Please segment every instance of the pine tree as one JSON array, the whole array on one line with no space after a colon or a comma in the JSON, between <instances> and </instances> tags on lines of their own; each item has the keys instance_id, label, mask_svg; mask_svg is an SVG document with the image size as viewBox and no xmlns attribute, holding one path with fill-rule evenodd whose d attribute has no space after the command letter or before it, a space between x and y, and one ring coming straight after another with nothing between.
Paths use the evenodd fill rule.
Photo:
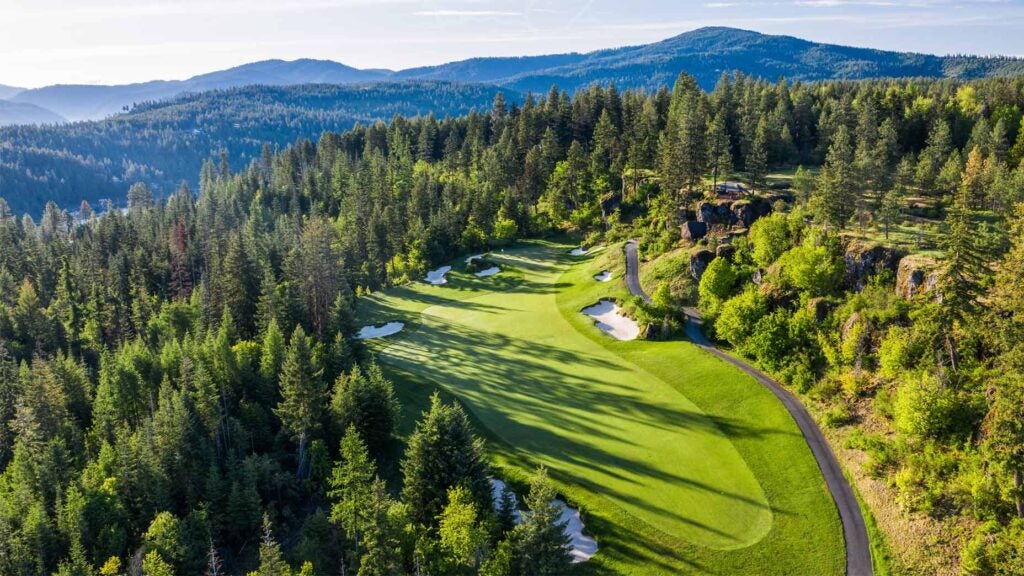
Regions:
<instances>
[{"instance_id":1,"label":"pine tree","mask_svg":"<svg viewBox=\"0 0 1024 576\"><path fill-rule=\"evenodd\" d=\"M347 375L340 376L336 381L331 401L331 409L336 423L342 429L354 426L374 457L378 459L383 455L395 429L398 413L398 405L391 382L385 378L378 365L371 364L365 370L357 366Z\"/></svg>"},{"instance_id":2,"label":"pine tree","mask_svg":"<svg viewBox=\"0 0 1024 576\"><path fill-rule=\"evenodd\" d=\"M853 154L850 144L849 134L845 126L840 126L835 134L820 175L815 193L811 200L811 208L820 222L827 226L843 228L853 214L856 200L856 189L854 185L853 162Z\"/></svg>"},{"instance_id":3,"label":"pine tree","mask_svg":"<svg viewBox=\"0 0 1024 576\"><path fill-rule=\"evenodd\" d=\"M751 185L754 190L759 191L763 190L768 169L769 153L768 149L771 139L769 131L769 125L766 118L762 118L758 124L749 154L746 160L746 170Z\"/></svg>"},{"instance_id":4,"label":"pine tree","mask_svg":"<svg viewBox=\"0 0 1024 576\"><path fill-rule=\"evenodd\" d=\"M230 239L217 277L222 284L221 291L224 305L230 310L237 327L239 336L244 339L251 337L254 331L259 283L253 262L240 234L233 234Z\"/></svg>"},{"instance_id":5,"label":"pine tree","mask_svg":"<svg viewBox=\"0 0 1024 576\"><path fill-rule=\"evenodd\" d=\"M266 382L276 385L280 374L286 351L284 337L278 326L276 319L272 318L265 331L260 358L260 374Z\"/></svg>"},{"instance_id":6,"label":"pine tree","mask_svg":"<svg viewBox=\"0 0 1024 576\"><path fill-rule=\"evenodd\" d=\"M299 324L293 333L281 368L280 383L281 400L274 411L281 421L283 428L297 444L297 474L300 479L308 477L307 447L309 442L319 430L325 401L325 393L318 375L314 373L308 338Z\"/></svg>"},{"instance_id":7,"label":"pine tree","mask_svg":"<svg viewBox=\"0 0 1024 576\"><path fill-rule=\"evenodd\" d=\"M62 256L55 297L51 307L54 311L62 326L69 349L76 349L82 325L82 311L80 306L81 298L67 256Z\"/></svg>"},{"instance_id":8,"label":"pine tree","mask_svg":"<svg viewBox=\"0 0 1024 576\"><path fill-rule=\"evenodd\" d=\"M447 500L448 490L457 485L467 486L481 510L489 510L492 505L492 496L481 442L474 436L467 416L458 404L443 404L436 393L432 399L430 409L419 422L409 441L402 467L404 482L402 500L410 506L410 513L415 522L429 526L435 526L437 518Z\"/></svg>"},{"instance_id":9,"label":"pine tree","mask_svg":"<svg viewBox=\"0 0 1024 576\"><path fill-rule=\"evenodd\" d=\"M1002 467L1011 479L1011 485L1007 491L1014 500L1016 514L1020 518L1024 518L1024 374L1020 370L1023 366L1017 366L1015 371L1012 366L995 384L995 392L983 428L985 437L984 446L990 460Z\"/></svg>"},{"instance_id":10,"label":"pine tree","mask_svg":"<svg viewBox=\"0 0 1024 576\"><path fill-rule=\"evenodd\" d=\"M886 192L883 197L880 212L881 219L883 223L885 239L889 239L892 226L897 222L900 217L902 210L903 200L905 196L905 192L900 185L895 185Z\"/></svg>"},{"instance_id":11,"label":"pine tree","mask_svg":"<svg viewBox=\"0 0 1024 576\"><path fill-rule=\"evenodd\" d=\"M514 573L542 576L555 576L564 574L568 571L571 561L569 550L570 539L565 532L565 524L560 521L560 507L555 503L556 494L549 481L546 469L541 467L531 481L531 488L526 500L529 510L522 523L515 528L512 536Z\"/></svg>"},{"instance_id":12,"label":"pine tree","mask_svg":"<svg viewBox=\"0 0 1024 576\"><path fill-rule=\"evenodd\" d=\"M395 528L392 524L390 514L393 503L386 493L383 481L378 477L374 482L372 489L372 499L367 511L369 518L367 525L365 541L365 551L360 561L360 565L357 576L397 576L402 572L399 564L398 543L395 537Z\"/></svg>"},{"instance_id":13,"label":"pine tree","mask_svg":"<svg viewBox=\"0 0 1024 576\"><path fill-rule=\"evenodd\" d=\"M707 145L705 140L707 135L707 113L703 98L695 79L684 73L678 77L674 87L666 126L661 138L660 147L662 187L678 202L683 201L696 190L701 178L706 171L707 159Z\"/></svg>"},{"instance_id":14,"label":"pine tree","mask_svg":"<svg viewBox=\"0 0 1024 576\"><path fill-rule=\"evenodd\" d=\"M949 124L943 120L938 120L933 126L927 140L927 144L920 157L917 168L917 184L927 191L933 191L937 175L953 150L952 135Z\"/></svg>"},{"instance_id":15,"label":"pine tree","mask_svg":"<svg viewBox=\"0 0 1024 576\"><path fill-rule=\"evenodd\" d=\"M273 539L271 522L268 514L263 514L262 535L259 548L259 556L260 562L257 570L249 574L249 576L292 576L292 571L290 567L283 559L279 544Z\"/></svg>"},{"instance_id":16,"label":"pine tree","mask_svg":"<svg viewBox=\"0 0 1024 576\"><path fill-rule=\"evenodd\" d=\"M719 178L725 179L733 168L732 158L724 113L718 113L709 126L707 138L708 150L707 155L713 182L712 193L717 193Z\"/></svg>"},{"instance_id":17,"label":"pine tree","mask_svg":"<svg viewBox=\"0 0 1024 576\"><path fill-rule=\"evenodd\" d=\"M344 530L347 537L353 542L358 553L360 542L369 522L368 516L373 499L374 466L368 455L366 447L354 426L350 425L347 429L340 445L340 457L333 469L329 484L328 496L332 502L330 520Z\"/></svg>"},{"instance_id":18,"label":"pine tree","mask_svg":"<svg viewBox=\"0 0 1024 576\"><path fill-rule=\"evenodd\" d=\"M959 357L956 342L957 338L958 322L966 321L975 311L982 281L987 272L984 256L979 243L970 204L971 188L967 185L961 187L952 206L947 211L946 224L947 230L940 243L945 255L939 280L942 298L941 306L945 345L951 367L954 372L958 369Z\"/></svg>"}]
</instances>

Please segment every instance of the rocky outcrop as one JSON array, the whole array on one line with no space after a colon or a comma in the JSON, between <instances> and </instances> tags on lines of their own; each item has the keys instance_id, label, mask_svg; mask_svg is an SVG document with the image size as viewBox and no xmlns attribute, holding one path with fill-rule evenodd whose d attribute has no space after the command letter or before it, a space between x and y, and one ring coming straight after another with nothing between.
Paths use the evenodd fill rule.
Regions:
<instances>
[{"instance_id":1,"label":"rocky outcrop","mask_svg":"<svg viewBox=\"0 0 1024 576\"><path fill-rule=\"evenodd\" d=\"M844 254L846 277L848 285L858 291L862 290L871 276L886 270L897 271L901 259L906 254L901 250L887 247L874 243L853 240L847 244Z\"/></svg>"},{"instance_id":2,"label":"rocky outcrop","mask_svg":"<svg viewBox=\"0 0 1024 576\"><path fill-rule=\"evenodd\" d=\"M732 244L721 244L716 247L716 252L715 250L716 257L723 258L727 260L732 261L735 255L736 249Z\"/></svg>"},{"instance_id":3,"label":"rocky outcrop","mask_svg":"<svg viewBox=\"0 0 1024 576\"><path fill-rule=\"evenodd\" d=\"M731 209L733 217L736 223L748 228L761 216L759 206L763 203L744 200L733 203Z\"/></svg>"},{"instance_id":4,"label":"rocky outcrop","mask_svg":"<svg viewBox=\"0 0 1024 576\"><path fill-rule=\"evenodd\" d=\"M692 220L681 223L681 235L683 239L695 242L703 238L707 235L707 231L708 227L706 223Z\"/></svg>"},{"instance_id":5,"label":"rocky outcrop","mask_svg":"<svg viewBox=\"0 0 1024 576\"><path fill-rule=\"evenodd\" d=\"M712 202L708 201L702 202L697 205L695 211L696 220L711 226L739 226L748 228L758 219L771 213L776 202L793 202L792 194L773 194L768 196L751 196L737 200L723 199Z\"/></svg>"},{"instance_id":6,"label":"rocky outcrop","mask_svg":"<svg viewBox=\"0 0 1024 576\"><path fill-rule=\"evenodd\" d=\"M896 294L906 300L910 300L925 293L932 291L937 287L939 275L938 264L934 259L919 255L910 255L904 257L899 261L896 280Z\"/></svg>"},{"instance_id":7,"label":"rocky outcrop","mask_svg":"<svg viewBox=\"0 0 1024 576\"><path fill-rule=\"evenodd\" d=\"M717 201L715 202L701 202L696 209L696 218L698 222L701 222L709 226L720 225L731 226L735 224L736 220L731 208L732 201Z\"/></svg>"},{"instance_id":8,"label":"rocky outcrop","mask_svg":"<svg viewBox=\"0 0 1024 576\"><path fill-rule=\"evenodd\" d=\"M691 252L690 260L690 273L694 280L699 281L710 262L715 259L715 254L709 250L705 249L702 249Z\"/></svg>"}]
</instances>

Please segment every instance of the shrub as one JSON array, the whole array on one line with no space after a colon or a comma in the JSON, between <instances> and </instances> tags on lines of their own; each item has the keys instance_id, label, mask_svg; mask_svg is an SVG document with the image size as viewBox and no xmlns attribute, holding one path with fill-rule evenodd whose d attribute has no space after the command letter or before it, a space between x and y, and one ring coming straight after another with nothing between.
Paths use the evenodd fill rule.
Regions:
<instances>
[{"instance_id":1,"label":"shrub","mask_svg":"<svg viewBox=\"0 0 1024 576\"><path fill-rule=\"evenodd\" d=\"M816 244L813 238L808 238L804 243L788 251L779 258L784 280L791 286L812 296L823 296L834 292L839 285L844 266L829 246Z\"/></svg>"},{"instance_id":2,"label":"shrub","mask_svg":"<svg viewBox=\"0 0 1024 576\"><path fill-rule=\"evenodd\" d=\"M849 423L853 421L853 415L849 406L845 403L840 403L829 409L823 416L823 422L825 426L835 428Z\"/></svg>"},{"instance_id":3,"label":"shrub","mask_svg":"<svg viewBox=\"0 0 1024 576\"><path fill-rule=\"evenodd\" d=\"M893 409L895 424L897 430L912 439L938 438L946 434L952 427L958 407L958 403L954 392L942 383L933 375L925 373L908 379L902 383L897 391Z\"/></svg>"},{"instance_id":4,"label":"shrub","mask_svg":"<svg viewBox=\"0 0 1024 576\"><path fill-rule=\"evenodd\" d=\"M889 329L881 343L878 353L880 375L892 379L897 377L911 365L910 347L910 331L903 327L896 326Z\"/></svg>"},{"instance_id":5,"label":"shrub","mask_svg":"<svg viewBox=\"0 0 1024 576\"><path fill-rule=\"evenodd\" d=\"M718 317L715 321L714 327L717 336L740 348L745 341L752 333L757 322L768 313L768 303L766 298L753 287L749 287L744 292L730 299L723 304Z\"/></svg>"},{"instance_id":6,"label":"shrub","mask_svg":"<svg viewBox=\"0 0 1024 576\"><path fill-rule=\"evenodd\" d=\"M746 353L751 355L771 370L777 370L784 364L792 348L789 338L789 313L784 309L779 309L762 317L757 321L750 336L743 345Z\"/></svg>"},{"instance_id":7,"label":"shrub","mask_svg":"<svg viewBox=\"0 0 1024 576\"><path fill-rule=\"evenodd\" d=\"M758 220L751 226L749 233L749 240L752 247L751 254L755 263L762 267L766 268L778 259L790 246L790 227L785 214L774 213L769 216Z\"/></svg>"},{"instance_id":8,"label":"shrub","mask_svg":"<svg viewBox=\"0 0 1024 576\"><path fill-rule=\"evenodd\" d=\"M715 258L708 266L701 278L698 287L699 300L702 312L709 316L713 316L717 314L722 304L732 293L737 281L738 277L731 263L726 258Z\"/></svg>"}]
</instances>

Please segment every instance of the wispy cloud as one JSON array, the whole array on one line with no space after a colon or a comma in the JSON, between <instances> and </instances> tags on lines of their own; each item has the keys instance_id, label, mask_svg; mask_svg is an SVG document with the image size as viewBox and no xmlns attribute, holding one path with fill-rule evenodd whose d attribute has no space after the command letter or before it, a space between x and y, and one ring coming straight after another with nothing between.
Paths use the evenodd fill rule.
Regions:
<instances>
[{"instance_id":1,"label":"wispy cloud","mask_svg":"<svg viewBox=\"0 0 1024 576\"><path fill-rule=\"evenodd\" d=\"M437 10L425 10L413 12L415 16L430 17L471 18L508 17L518 17L523 15L523 12L511 11L489 10L461 10L439 9Z\"/></svg>"}]
</instances>

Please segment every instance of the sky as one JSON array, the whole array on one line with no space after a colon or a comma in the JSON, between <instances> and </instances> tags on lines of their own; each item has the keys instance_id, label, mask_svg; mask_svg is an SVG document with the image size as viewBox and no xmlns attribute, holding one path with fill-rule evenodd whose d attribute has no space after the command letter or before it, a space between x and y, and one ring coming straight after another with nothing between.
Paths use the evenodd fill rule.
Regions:
<instances>
[{"instance_id":1,"label":"sky","mask_svg":"<svg viewBox=\"0 0 1024 576\"><path fill-rule=\"evenodd\" d=\"M114 84L160 79L180 79L257 60L309 58L330 59L361 68L402 68L447 62L477 56L524 55L581 51L653 42L704 26L731 26L775 34L786 34L817 41L886 49L944 54L953 53L1024 55L1024 0L708 0L704 1L628 0L173 0L0 0L0 84L32 88L57 83Z\"/></svg>"}]
</instances>

